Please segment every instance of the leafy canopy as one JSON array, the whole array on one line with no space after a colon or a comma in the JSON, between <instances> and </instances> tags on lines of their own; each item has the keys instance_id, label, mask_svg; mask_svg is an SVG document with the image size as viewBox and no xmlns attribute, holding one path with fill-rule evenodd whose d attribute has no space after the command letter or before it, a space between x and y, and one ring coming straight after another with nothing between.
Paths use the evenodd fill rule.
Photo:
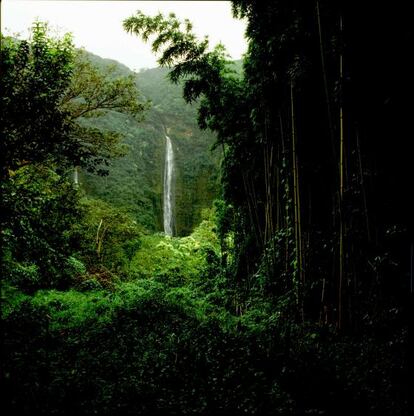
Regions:
<instances>
[{"instance_id":1,"label":"leafy canopy","mask_svg":"<svg viewBox=\"0 0 414 416\"><path fill-rule=\"evenodd\" d=\"M73 68L75 51L70 34L60 38L53 38L48 36L46 23L36 22L32 29L32 37L30 41L19 41L10 37L1 36L0 69L2 75L0 79L0 86L2 93L0 99L0 133L2 138L0 143L1 173L3 177L7 175L7 169L15 169L24 164L35 162L44 162L58 159L62 162L72 159L76 149L75 143L70 135L72 124L67 112L60 108L61 98L70 84Z\"/></svg>"}]
</instances>

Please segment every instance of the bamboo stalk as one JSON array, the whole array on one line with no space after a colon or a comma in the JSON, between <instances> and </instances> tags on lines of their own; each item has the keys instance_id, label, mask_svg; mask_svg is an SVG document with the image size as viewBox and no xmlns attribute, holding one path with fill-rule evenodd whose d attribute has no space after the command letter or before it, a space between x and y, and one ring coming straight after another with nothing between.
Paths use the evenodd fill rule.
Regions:
<instances>
[{"instance_id":1,"label":"bamboo stalk","mask_svg":"<svg viewBox=\"0 0 414 416\"><path fill-rule=\"evenodd\" d=\"M265 189L266 202L265 203L265 224L264 237L264 241L267 242L269 237L269 226L270 220L269 203L270 205L269 196L269 172L268 159L267 144L266 144L263 150L264 175Z\"/></svg>"},{"instance_id":2,"label":"bamboo stalk","mask_svg":"<svg viewBox=\"0 0 414 416\"><path fill-rule=\"evenodd\" d=\"M324 278L323 277L322 285L321 298L320 302L321 302L320 316L319 320L319 324L323 323L322 322L322 317L324 312L324 308L325 292L326 279Z\"/></svg>"},{"instance_id":3,"label":"bamboo stalk","mask_svg":"<svg viewBox=\"0 0 414 416\"><path fill-rule=\"evenodd\" d=\"M296 188L297 184L296 177L296 146L294 122L294 114L293 91L293 86L291 81L290 87L291 103L291 120L292 142L292 160L293 182L293 193L294 215L295 241L296 247L296 257L298 252L297 244L298 240L297 231L297 198L296 200L297 195Z\"/></svg>"},{"instance_id":4,"label":"bamboo stalk","mask_svg":"<svg viewBox=\"0 0 414 416\"><path fill-rule=\"evenodd\" d=\"M301 296L299 287L302 285L301 256L301 233L300 210L299 185L298 178L298 168L297 155L296 142L295 119L294 105L293 84L292 82L290 83L291 107L292 153L293 187L294 218L295 238L296 271L297 273L296 279L297 303L300 307L301 314L303 319L303 304L300 300Z\"/></svg>"},{"instance_id":5,"label":"bamboo stalk","mask_svg":"<svg viewBox=\"0 0 414 416\"><path fill-rule=\"evenodd\" d=\"M340 215L339 234L339 274L338 297L338 328L342 329L343 311L343 286L344 264L344 238L343 209L344 178L344 137L343 114L342 92L343 82L343 54L341 50L339 58L339 65L341 92L339 113L340 123L340 145L339 168L339 211ZM340 32L342 37L343 28L342 17L340 15Z\"/></svg>"},{"instance_id":6,"label":"bamboo stalk","mask_svg":"<svg viewBox=\"0 0 414 416\"><path fill-rule=\"evenodd\" d=\"M278 150L278 154L277 158L278 162L275 168L276 172L276 185L275 183L276 191L276 231L280 231L280 205L281 207L280 199L281 201L280 194L280 169L279 165L280 161L280 155Z\"/></svg>"},{"instance_id":7,"label":"bamboo stalk","mask_svg":"<svg viewBox=\"0 0 414 416\"><path fill-rule=\"evenodd\" d=\"M335 160L336 156L333 124L332 119L331 103L330 103L328 82L327 77L326 70L325 55L323 39L322 32L320 11L319 4L319 0L316 0L316 12L318 28L319 44L322 72L324 88L328 117L328 122L329 132L330 136L333 155L333 160Z\"/></svg>"},{"instance_id":8,"label":"bamboo stalk","mask_svg":"<svg viewBox=\"0 0 414 416\"><path fill-rule=\"evenodd\" d=\"M360 147L359 134L357 129L356 134L356 140L358 156L359 167L360 181L361 190L363 201L364 211L366 223L368 241L372 241L371 240L368 211L367 206L367 198L364 183L361 152Z\"/></svg>"},{"instance_id":9,"label":"bamboo stalk","mask_svg":"<svg viewBox=\"0 0 414 416\"><path fill-rule=\"evenodd\" d=\"M265 234L264 241L266 244L272 236L273 232L273 206L272 183L273 151L273 146L271 142L269 144L269 133L268 135L269 127L269 115L266 110L265 117L265 128L264 133L265 137L264 156L265 184L266 205L265 212L266 223L265 226Z\"/></svg>"},{"instance_id":10,"label":"bamboo stalk","mask_svg":"<svg viewBox=\"0 0 414 416\"><path fill-rule=\"evenodd\" d=\"M267 189L269 208L269 238L271 238L273 234L274 228L273 214L274 208L272 189L273 181L272 169L273 165L273 146L271 142L270 146L270 150L268 153L268 176L269 174L268 183L268 191Z\"/></svg>"},{"instance_id":11,"label":"bamboo stalk","mask_svg":"<svg viewBox=\"0 0 414 416\"><path fill-rule=\"evenodd\" d=\"M341 200L343 196L344 182L343 162L344 154L344 145L343 122L343 114L342 95L341 91L340 110L340 194ZM340 69L340 80L341 88L342 90L343 72L343 55L341 50L340 58L339 56L340 61L339 65ZM340 17L340 30L342 34L342 17Z\"/></svg>"},{"instance_id":12,"label":"bamboo stalk","mask_svg":"<svg viewBox=\"0 0 414 416\"><path fill-rule=\"evenodd\" d=\"M252 196L253 208L254 213L256 218L258 232L260 240L262 247L264 247L264 239L262 231L260 224L260 219L259 219L257 199L255 188L252 180L248 177L247 182L250 188L250 192Z\"/></svg>"},{"instance_id":13,"label":"bamboo stalk","mask_svg":"<svg viewBox=\"0 0 414 416\"><path fill-rule=\"evenodd\" d=\"M297 220L299 247L298 257L299 259L299 269L300 279L303 284L304 281L303 269L302 246L302 235L301 212L301 208L300 189L299 174L299 170L297 152L296 153L296 157L295 161L296 167L296 190Z\"/></svg>"},{"instance_id":14,"label":"bamboo stalk","mask_svg":"<svg viewBox=\"0 0 414 416\"><path fill-rule=\"evenodd\" d=\"M289 196L286 196L286 193L289 193L289 189L283 188L283 199L284 205L281 209L281 227L285 227L286 230L288 230L290 226L289 213ZM286 178L286 153L285 138L283 124L283 120L281 112L279 112L279 117L281 140L282 163L283 169L283 173ZM289 272L288 271L289 265L289 238L285 237L285 273ZM289 182L285 182L288 184L284 186L289 188ZM285 212L285 216L283 216L283 209Z\"/></svg>"},{"instance_id":15,"label":"bamboo stalk","mask_svg":"<svg viewBox=\"0 0 414 416\"><path fill-rule=\"evenodd\" d=\"M252 208L250 203L250 199L249 190L247 185L247 181L244 173L242 170L242 177L244 188L246 194L246 198L247 202L249 215L251 224L252 224L256 241L259 244L258 236L257 235L256 230L253 213L252 212Z\"/></svg>"},{"instance_id":16,"label":"bamboo stalk","mask_svg":"<svg viewBox=\"0 0 414 416\"><path fill-rule=\"evenodd\" d=\"M413 280L414 272L413 274L414 266L414 244L412 243L411 242L410 253L410 292L412 295L413 291Z\"/></svg>"}]
</instances>

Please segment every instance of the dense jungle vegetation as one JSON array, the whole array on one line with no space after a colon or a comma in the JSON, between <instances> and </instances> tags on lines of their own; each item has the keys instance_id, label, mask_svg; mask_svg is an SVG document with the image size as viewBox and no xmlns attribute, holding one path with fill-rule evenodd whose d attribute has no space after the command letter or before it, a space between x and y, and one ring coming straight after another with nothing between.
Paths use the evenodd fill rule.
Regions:
<instances>
[{"instance_id":1,"label":"dense jungle vegetation","mask_svg":"<svg viewBox=\"0 0 414 416\"><path fill-rule=\"evenodd\" d=\"M370 2L314 0L232 0L234 18L246 18L249 47L241 66L229 60L222 44L210 49L207 39L198 40L189 21L179 21L175 15L146 16L139 12L125 19L124 30L150 42L162 68L135 75L123 67L74 48L70 35L54 38L43 23L35 22L29 42L1 36L0 121L1 250L2 414L87 415L408 415L408 322L413 280L413 257L410 138L413 34L408 5L398 1L385 5ZM178 155L177 201L184 216L174 238L160 233L163 153L156 137L170 133ZM157 88L166 73L172 84ZM72 181L75 166L81 183ZM215 154L207 153L215 137ZM191 158L185 160L185 148L191 149ZM181 90L188 108L176 94Z\"/></svg>"}]
</instances>

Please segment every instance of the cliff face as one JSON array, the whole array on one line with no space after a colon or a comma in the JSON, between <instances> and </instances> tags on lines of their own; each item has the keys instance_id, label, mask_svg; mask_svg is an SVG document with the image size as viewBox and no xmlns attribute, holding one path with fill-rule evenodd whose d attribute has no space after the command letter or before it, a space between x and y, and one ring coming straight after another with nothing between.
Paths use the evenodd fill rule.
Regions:
<instances>
[{"instance_id":1,"label":"cliff face","mask_svg":"<svg viewBox=\"0 0 414 416\"><path fill-rule=\"evenodd\" d=\"M211 206L213 200L218 196L219 170L219 152L210 150L215 140L214 136L209 132L199 130L196 121L196 107L185 103L182 97L182 90L180 86L172 85L166 77L168 70L156 68L142 71L137 74L137 84L143 96L152 101L152 108L146 113L145 121L138 123L130 116L111 112L99 119L86 121L100 128L113 130L122 134L128 151L124 157L112 161L108 176L100 177L83 173L80 178L82 186L88 195L100 198L115 206L122 207L132 214L138 223L151 232L163 231L163 176L165 152L165 135L170 136L174 152L175 168L174 201L174 235L188 235L200 221L202 209ZM117 65L117 73L128 76L132 72L124 65L90 54L91 60L98 66Z\"/></svg>"}]
</instances>

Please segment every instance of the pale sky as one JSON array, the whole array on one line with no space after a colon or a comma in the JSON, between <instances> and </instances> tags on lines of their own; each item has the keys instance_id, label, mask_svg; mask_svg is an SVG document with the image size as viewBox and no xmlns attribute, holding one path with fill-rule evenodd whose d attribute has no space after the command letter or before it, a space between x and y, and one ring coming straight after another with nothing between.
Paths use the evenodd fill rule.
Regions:
<instances>
[{"instance_id":1,"label":"pale sky","mask_svg":"<svg viewBox=\"0 0 414 416\"><path fill-rule=\"evenodd\" d=\"M232 17L230 2L226 1L75 1L53 0L1 0L1 29L4 34L12 35L19 33L21 38L28 38L28 29L37 18L42 21L48 21L52 29L56 30L60 33L72 32L75 45L106 58L114 59L126 65L131 69L150 68L158 66L156 62L157 57L152 54L149 44L144 44L136 36L127 34L122 27L122 21L139 10L152 16L160 11L165 14L173 12L180 18L188 18L193 24L195 33L201 38L208 34L211 46L222 42L233 59L240 59L247 47L244 35L246 23Z\"/></svg>"}]
</instances>

